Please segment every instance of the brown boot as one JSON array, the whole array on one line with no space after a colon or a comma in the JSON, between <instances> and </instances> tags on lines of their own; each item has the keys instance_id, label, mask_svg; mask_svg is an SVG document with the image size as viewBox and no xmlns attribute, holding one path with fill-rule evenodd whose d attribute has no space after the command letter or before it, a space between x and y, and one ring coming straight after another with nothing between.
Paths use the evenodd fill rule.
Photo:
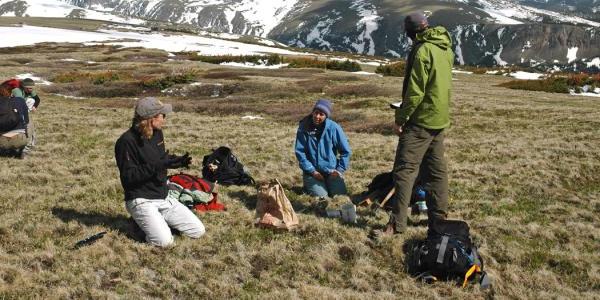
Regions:
<instances>
[{"instance_id":1,"label":"brown boot","mask_svg":"<svg viewBox=\"0 0 600 300\"><path fill-rule=\"evenodd\" d=\"M384 237L389 237L393 236L397 234L401 234L403 232L398 232L395 227L395 224L392 222L388 222L384 228L380 229L372 230L370 234L370 237L375 240L378 240Z\"/></svg>"}]
</instances>

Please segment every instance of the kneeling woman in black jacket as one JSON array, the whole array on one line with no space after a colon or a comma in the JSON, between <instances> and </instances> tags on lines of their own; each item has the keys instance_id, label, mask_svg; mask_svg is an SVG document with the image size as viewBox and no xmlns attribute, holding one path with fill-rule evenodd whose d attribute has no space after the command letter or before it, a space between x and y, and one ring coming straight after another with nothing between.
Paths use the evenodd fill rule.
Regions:
<instances>
[{"instance_id":1,"label":"kneeling woman in black jacket","mask_svg":"<svg viewBox=\"0 0 600 300\"><path fill-rule=\"evenodd\" d=\"M167 169L186 167L191 163L191 157L187 154L183 156L169 155L165 150L162 128L165 121L165 116L173 110L170 104L163 104L155 98L149 97L138 100L135 107L135 114L132 127L117 140L115 147L115 155L120 174L120 178L124 191L127 210L146 235L147 242L156 246L165 247L174 243L170 228L171 227L192 238L200 238L205 232L205 227L195 214L177 200L168 197L167 176Z\"/></svg>"}]
</instances>

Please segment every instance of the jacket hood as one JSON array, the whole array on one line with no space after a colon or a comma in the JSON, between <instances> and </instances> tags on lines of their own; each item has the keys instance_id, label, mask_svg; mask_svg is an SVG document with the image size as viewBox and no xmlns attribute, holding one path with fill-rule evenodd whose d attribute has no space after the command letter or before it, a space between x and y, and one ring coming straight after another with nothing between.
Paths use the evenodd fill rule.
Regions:
<instances>
[{"instance_id":1,"label":"jacket hood","mask_svg":"<svg viewBox=\"0 0 600 300\"><path fill-rule=\"evenodd\" d=\"M452 40L450 35L446 29L441 26L429 28L422 32L417 34L416 39L420 42L426 42L434 44L444 50L451 48L452 44Z\"/></svg>"}]
</instances>

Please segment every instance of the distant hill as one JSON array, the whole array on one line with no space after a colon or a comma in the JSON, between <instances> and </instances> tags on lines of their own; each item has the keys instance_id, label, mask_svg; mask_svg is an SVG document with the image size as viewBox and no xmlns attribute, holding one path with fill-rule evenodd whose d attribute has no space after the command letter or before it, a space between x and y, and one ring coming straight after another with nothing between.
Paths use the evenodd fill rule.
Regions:
<instances>
[{"instance_id":1,"label":"distant hill","mask_svg":"<svg viewBox=\"0 0 600 300\"><path fill-rule=\"evenodd\" d=\"M583 68L600 55L600 0L445 0L419 0L397 1L373 0L222 0L200 1L170 0L9 0L0 3L0 15L35 16L52 6L63 7L63 16L87 18L100 18L110 14L118 16L123 22L144 20L186 24L205 30L266 37L293 46L393 57L404 57L410 47L410 43L403 34L402 20L407 13L416 10L431 12L430 23L447 26L455 40L456 61L460 64L487 65L521 64L534 66Z\"/></svg>"}]
</instances>

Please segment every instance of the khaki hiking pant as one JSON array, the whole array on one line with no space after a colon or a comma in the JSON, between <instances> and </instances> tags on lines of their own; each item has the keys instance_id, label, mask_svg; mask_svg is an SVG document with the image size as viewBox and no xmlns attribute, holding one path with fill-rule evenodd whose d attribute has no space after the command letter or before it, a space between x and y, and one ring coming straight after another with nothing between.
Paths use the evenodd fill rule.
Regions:
<instances>
[{"instance_id":1,"label":"khaki hiking pant","mask_svg":"<svg viewBox=\"0 0 600 300\"><path fill-rule=\"evenodd\" d=\"M399 139L393 171L394 178L395 194L390 221L394 225L397 232L405 232L407 225L407 213L416 177L421 169L421 178L427 192L426 202L428 209L429 225L437 218L445 219L448 205L448 179L446 162L444 156L444 129L433 130L410 124L406 124Z\"/></svg>"}]
</instances>

